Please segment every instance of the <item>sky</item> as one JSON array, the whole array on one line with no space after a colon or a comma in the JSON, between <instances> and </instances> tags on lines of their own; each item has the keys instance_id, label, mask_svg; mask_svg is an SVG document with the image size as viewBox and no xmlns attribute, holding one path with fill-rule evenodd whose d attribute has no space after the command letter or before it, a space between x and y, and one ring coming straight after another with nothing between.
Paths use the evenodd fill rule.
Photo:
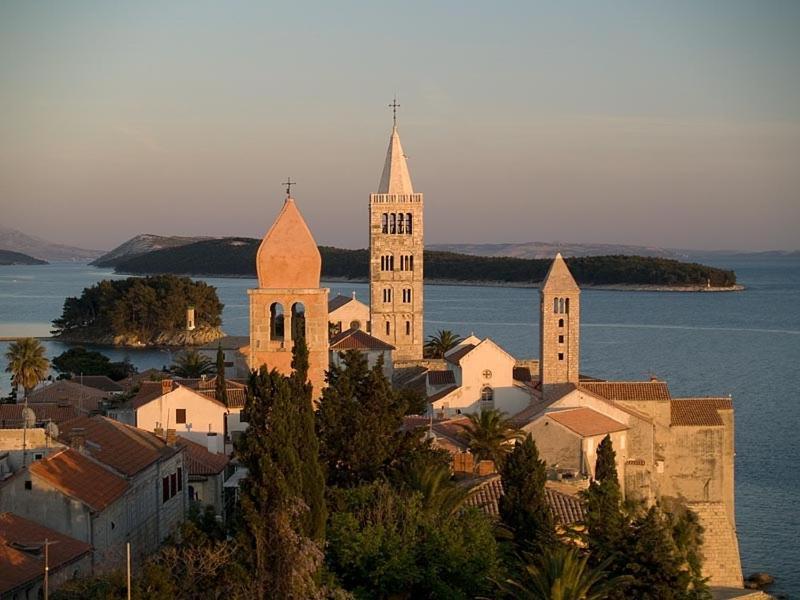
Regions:
<instances>
[{"instance_id":1,"label":"sky","mask_svg":"<svg viewBox=\"0 0 800 600\"><path fill-rule=\"evenodd\" d=\"M633 244L679 248L759 250L800 248L800 2L681 1L549 2L331 2L155 1L117 2L0 0L0 224L62 243L106 250L139 233L262 237L282 206L286 176L298 181L293 193L319 244L366 248L368 197L377 189L392 123L389 104L397 94L399 129L416 192L425 193L426 243L572 242Z\"/></svg>"}]
</instances>

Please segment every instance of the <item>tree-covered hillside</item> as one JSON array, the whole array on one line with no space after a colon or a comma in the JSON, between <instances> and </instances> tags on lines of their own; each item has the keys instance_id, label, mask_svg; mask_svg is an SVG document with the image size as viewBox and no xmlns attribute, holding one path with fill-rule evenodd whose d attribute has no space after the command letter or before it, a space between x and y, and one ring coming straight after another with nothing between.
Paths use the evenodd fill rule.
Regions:
<instances>
[{"instance_id":1,"label":"tree-covered hillside","mask_svg":"<svg viewBox=\"0 0 800 600\"><path fill-rule=\"evenodd\" d=\"M736 284L735 272L697 264L661 258L632 256L595 256L566 259L579 284L610 285L621 284L675 286L705 285L709 281L713 287L724 287ZM255 256L260 240L248 238L227 238L202 241L184 246L153 251L121 262L117 265L117 271L135 274L167 273L197 275L255 276ZM445 252L425 251L425 279L458 283L459 281L521 284L537 283L544 278L551 261L543 259L525 259L506 257L484 257ZM367 249L352 250L321 246L323 277L365 280L369 278L369 258Z\"/></svg>"},{"instance_id":2,"label":"tree-covered hillside","mask_svg":"<svg viewBox=\"0 0 800 600\"><path fill-rule=\"evenodd\" d=\"M0 265L4 266L11 265L40 265L47 264L47 261L41 260L20 252L0 249Z\"/></svg>"}]
</instances>

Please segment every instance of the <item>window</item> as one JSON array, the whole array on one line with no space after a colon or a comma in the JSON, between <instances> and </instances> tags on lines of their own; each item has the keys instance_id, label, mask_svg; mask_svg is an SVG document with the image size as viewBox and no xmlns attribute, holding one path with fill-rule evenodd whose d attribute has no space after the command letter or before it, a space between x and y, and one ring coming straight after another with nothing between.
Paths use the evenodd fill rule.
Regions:
<instances>
[{"instance_id":1,"label":"window","mask_svg":"<svg viewBox=\"0 0 800 600\"><path fill-rule=\"evenodd\" d=\"M392 255L390 256L389 257L389 269L390 271L394 271L394 256Z\"/></svg>"},{"instance_id":2,"label":"window","mask_svg":"<svg viewBox=\"0 0 800 600\"><path fill-rule=\"evenodd\" d=\"M565 301L565 308L564 312L568 314L569 312L569 298L566 298Z\"/></svg>"},{"instance_id":3,"label":"window","mask_svg":"<svg viewBox=\"0 0 800 600\"><path fill-rule=\"evenodd\" d=\"M32 490L32 481L30 480L26 480L24 483L24 489L27 490Z\"/></svg>"},{"instance_id":4,"label":"window","mask_svg":"<svg viewBox=\"0 0 800 600\"><path fill-rule=\"evenodd\" d=\"M412 213L407 213L406 216L406 233L408 234L412 234Z\"/></svg>"},{"instance_id":5,"label":"window","mask_svg":"<svg viewBox=\"0 0 800 600\"><path fill-rule=\"evenodd\" d=\"M559 361L563 361L564 359L564 354L565 353L562 352L558 353L558 359Z\"/></svg>"},{"instance_id":6,"label":"window","mask_svg":"<svg viewBox=\"0 0 800 600\"><path fill-rule=\"evenodd\" d=\"M397 231L396 220L396 215L397 214L394 213L390 214L390 221L389 219L390 227L390 233L394 235Z\"/></svg>"},{"instance_id":7,"label":"window","mask_svg":"<svg viewBox=\"0 0 800 600\"><path fill-rule=\"evenodd\" d=\"M413 255L411 256L409 256L409 265L410 265L408 270L412 271L414 270L414 266Z\"/></svg>"},{"instance_id":8,"label":"window","mask_svg":"<svg viewBox=\"0 0 800 600\"><path fill-rule=\"evenodd\" d=\"M284 341L284 310L282 304L276 302L270 305L270 339L277 341Z\"/></svg>"},{"instance_id":9,"label":"window","mask_svg":"<svg viewBox=\"0 0 800 600\"><path fill-rule=\"evenodd\" d=\"M562 297L560 300L559 298L559 312L563 314L564 312L565 314L565 301Z\"/></svg>"},{"instance_id":10,"label":"window","mask_svg":"<svg viewBox=\"0 0 800 600\"><path fill-rule=\"evenodd\" d=\"M412 292L411 288L404 288L402 291L402 301L405 303L410 303L411 301Z\"/></svg>"},{"instance_id":11,"label":"window","mask_svg":"<svg viewBox=\"0 0 800 600\"><path fill-rule=\"evenodd\" d=\"M389 335L390 333L390 323L388 320L385 324L386 335Z\"/></svg>"},{"instance_id":12,"label":"window","mask_svg":"<svg viewBox=\"0 0 800 600\"><path fill-rule=\"evenodd\" d=\"M392 292L391 288L387 288L383 289L383 303L387 303L391 302L392 298Z\"/></svg>"},{"instance_id":13,"label":"window","mask_svg":"<svg viewBox=\"0 0 800 600\"><path fill-rule=\"evenodd\" d=\"M162 503L167 502L170 498L170 488L169 477L167 476L162 478Z\"/></svg>"},{"instance_id":14,"label":"window","mask_svg":"<svg viewBox=\"0 0 800 600\"><path fill-rule=\"evenodd\" d=\"M406 321L405 326L406 332L406 336L411 335L411 323L410 321Z\"/></svg>"},{"instance_id":15,"label":"window","mask_svg":"<svg viewBox=\"0 0 800 600\"><path fill-rule=\"evenodd\" d=\"M554 298L554 307L553 311L554 313L558 313L559 311L559 300L558 298Z\"/></svg>"},{"instance_id":16,"label":"window","mask_svg":"<svg viewBox=\"0 0 800 600\"><path fill-rule=\"evenodd\" d=\"M170 497L174 497L176 495L177 491L177 474L174 473L170 475Z\"/></svg>"},{"instance_id":17,"label":"window","mask_svg":"<svg viewBox=\"0 0 800 600\"><path fill-rule=\"evenodd\" d=\"M183 472L182 468L179 467L177 470L177 487L178 491L182 491L183 487Z\"/></svg>"},{"instance_id":18,"label":"window","mask_svg":"<svg viewBox=\"0 0 800 600\"><path fill-rule=\"evenodd\" d=\"M34 461L40 460L43 458L43 454L41 453L34 453L34 457L33 455Z\"/></svg>"},{"instance_id":19,"label":"window","mask_svg":"<svg viewBox=\"0 0 800 600\"><path fill-rule=\"evenodd\" d=\"M484 369L486 370L483 370L482 375L484 379L491 379L492 375L492 371L488 369Z\"/></svg>"},{"instance_id":20,"label":"window","mask_svg":"<svg viewBox=\"0 0 800 600\"><path fill-rule=\"evenodd\" d=\"M492 387L487 385L482 388L480 400L482 409L484 408L493 406L494 396Z\"/></svg>"},{"instance_id":21,"label":"window","mask_svg":"<svg viewBox=\"0 0 800 600\"><path fill-rule=\"evenodd\" d=\"M558 338L558 342L560 343L564 343L564 335L559 335Z\"/></svg>"},{"instance_id":22,"label":"window","mask_svg":"<svg viewBox=\"0 0 800 600\"><path fill-rule=\"evenodd\" d=\"M186 422L186 409L176 409L176 411L175 420L176 424L185 424Z\"/></svg>"},{"instance_id":23,"label":"window","mask_svg":"<svg viewBox=\"0 0 800 600\"><path fill-rule=\"evenodd\" d=\"M352 320L350 324L350 329L361 329L361 325L360 321L356 320Z\"/></svg>"},{"instance_id":24,"label":"window","mask_svg":"<svg viewBox=\"0 0 800 600\"><path fill-rule=\"evenodd\" d=\"M381 232L385 234L388 233L388 213L383 213L381 217Z\"/></svg>"},{"instance_id":25,"label":"window","mask_svg":"<svg viewBox=\"0 0 800 600\"><path fill-rule=\"evenodd\" d=\"M562 317L560 320L559 318L558 326L559 328L563 328L564 326L564 320Z\"/></svg>"},{"instance_id":26,"label":"window","mask_svg":"<svg viewBox=\"0 0 800 600\"><path fill-rule=\"evenodd\" d=\"M403 234L404 232L404 214L399 212L398 217L398 234Z\"/></svg>"}]
</instances>

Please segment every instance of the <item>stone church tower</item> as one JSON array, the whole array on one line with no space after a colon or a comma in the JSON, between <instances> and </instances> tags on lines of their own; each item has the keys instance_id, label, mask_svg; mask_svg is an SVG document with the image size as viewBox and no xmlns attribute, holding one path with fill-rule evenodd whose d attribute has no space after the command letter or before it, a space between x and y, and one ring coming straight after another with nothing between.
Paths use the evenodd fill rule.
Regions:
<instances>
[{"instance_id":1,"label":"stone church tower","mask_svg":"<svg viewBox=\"0 0 800 600\"><path fill-rule=\"evenodd\" d=\"M370 302L371 334L396 347L392 358L396 362L421 359L423 342L423 194L414 192L396 124L392 131L378 192L370 195L369 213L370 227Z\"/></svg>"},{"instance_id":2,"label":"stone church tower","mask_svg":"<svg viewBox=\"0 0 800 600\"><path fill-rule=\"evenodd\" d=\"M548 388L556 384L579 383L580 307L580 290L560 253L555 258L541 286L540 293L540 378L543 392L546 396Z\"/></svg>"},{"instance_id":3,"label":"stone church tower","mask_svg":"<svg viewBox=\"0 0 800 600\"><path fill-rule=\"evenodd\" d=\"M313 398L320 398L328 365L328 289L320 288L321 258L317 245L293 198L287 197L281 212L264 238L257 252L256 262L259 287L248 291L250 302L250 344L248 352L248 366L254 370L264 364L285 374L291 374L293 341L303 330L309 351L309 379L313 386Z\"/></svg>"}]
</instances>

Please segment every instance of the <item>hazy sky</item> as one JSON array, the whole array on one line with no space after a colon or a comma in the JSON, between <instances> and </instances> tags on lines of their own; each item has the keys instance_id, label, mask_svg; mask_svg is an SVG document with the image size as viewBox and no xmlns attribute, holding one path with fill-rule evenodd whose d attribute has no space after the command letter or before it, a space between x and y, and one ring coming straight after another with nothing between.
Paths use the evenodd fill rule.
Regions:
<instances>
[{"instance_id":1,"label":"hazy sky","mask_svg":"<svg viewBox=\"0 0 800 600\"><path fill-rule=\"evenodd\" d=\"M625 243L697 248L800 249L800 1L463 2L106 2L0 0L0 224L61 242L105 250L138 233L262 236L278 212L287 175L299 181L294 194L319 243L366 247L368 193L376 191L391 126L390 100L399 93L400 130L416 191L426 193L426 242L556 241Z\"/></svg>"}]
</instances>

